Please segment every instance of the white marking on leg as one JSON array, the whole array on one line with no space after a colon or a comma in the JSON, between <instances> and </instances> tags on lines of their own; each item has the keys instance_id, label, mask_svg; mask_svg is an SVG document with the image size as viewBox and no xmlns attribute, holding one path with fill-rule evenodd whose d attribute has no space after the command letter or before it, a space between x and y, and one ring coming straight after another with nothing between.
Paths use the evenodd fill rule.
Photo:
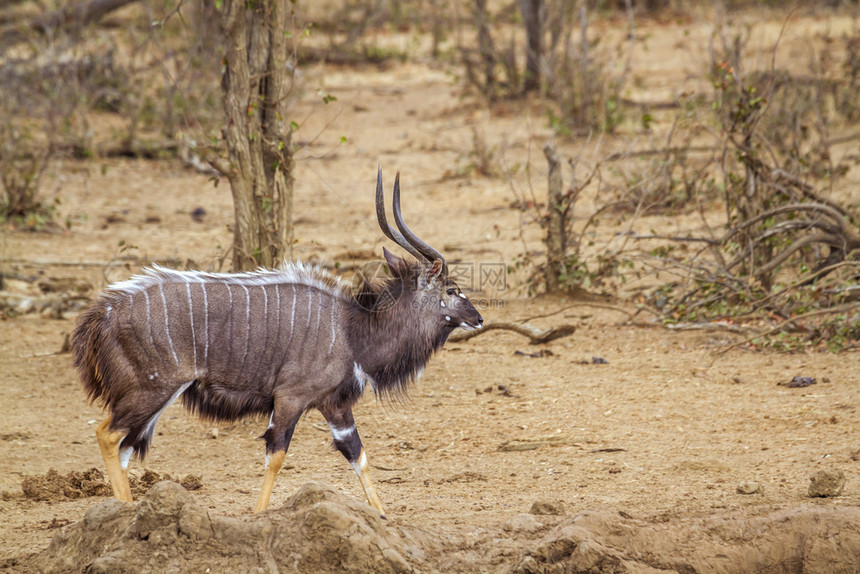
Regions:
<instances>
[{"instance_id":1,"label":"white marking on leg","mask_svg":"<svg viewBox=\"0 0 860 574\"><path fill-rule=\"evenodd\" d=\"M151 440L155 427L159 418L166 409L177 400L177 398L195 381L189 381L177 389L171 397L149 421L146 426L143 434L146 438L147 442Z\"/></svg>"},{"instance_id":2,"label":"white marking on leg","mask_svg":"<svg viewBox=\"0 0 860 574\"><path fill-rule=\"evenodd\" d=\"M119 454L120 461L121 467L124 470L128 468L129 461L134 449L130 446L123 449L120 449Z\"/></svg>"},{"instance_id":3,"label":"white marking on leg","mask_svg":"<svg viewBox=\"0 0 860 574\"><path fill-rule=\"evenodd\" d=\"M205 283L201 283L201 287L203 292L205 313L204 329L206 337L204 348L204 360L203 358L204 368L208 367L208 357L209 335L209 315L208 298Z\"/></svg>"},{"instance_id":4,"label":"white marking on leg","mask_svg":"<svg viewBox=\"0 0 860 574\"><path fill-rule=\"evenodd\" d=\"M366 382L370 384L373 391L376 392L376 384L375 380L366 373L356 361L354 364L354 376L356 380L360 393L363 393Z\"/></svg>"},{"instance_id":5,"label":"white marking on leg","mask_svg":"<svg viewBox=\"0 0 860 574\"><path fill-rule=\"evenodd\" d=\"M357 475L361 475L362 471L366 468L367 464L366 456L363 449L362 450L359 459L355 462L350 462L350 463L354 470Z\"/></svg>"},{"instance_id":6,"label":"white marking on leg","mask_svg":"<svg viewBox=\"0 0 860 574\"><path fill-rule=\"evenodd\" d=\"M268 431L270 429L274 427L273 419L274 415L274 410L270 415L269 422L266 430ZM269 455L268 450L266 450L265 455L265 468L267 469L269 465Z\"/></svg>"},{"instance_id":7,"label":"white marking on leg","mask_svg":"<svg viewBox=\"0 0 860 574\"><path fill-rule=\"evenodd\" d=\"M169 345L175 361L177 366L179 366L179 362L178 357L175 351L172 339L169 328L168 311L166 299L164 294L162 284L158 284L159 289L164 308L165 330Z\"/></svg>"},{"instance_id":8,"label":"white marking on leg","mask_svg":"<svg viewBox=\"0 0 860 574\"><path fill-rule=\"evenodd\" d=\"M196 380L198 375L197 360L196 334L194 328L193 305L190 288L190 283L186 283L186 289L189 308L190 327L191 327L193 350L193 356L194 376Z\"/></svg>"},{"instance_id":9,"label":"white marking on leg","mask_svg":"<svg viewBox=\"0 0 860 574\"><path fill-rule=\"evenodd\" d=\"M354 364L354 378L356 379L356 383L359 389L359 393L363 393L365 385L365 374L358 363L356 361Z\"/></svg>"},{"instance_id":10,"label":"white marking on leg","mask_svg":"<svg viewBox=\"0 0 860 574\"><path fill-rule=\"evenodd\" d=\"M332 436L335 441L343 441L357 431L356 427L354 424L347 428L343 429L339 429L334 426L330 423L328 423Z\"/></svg>"}]
</instances>

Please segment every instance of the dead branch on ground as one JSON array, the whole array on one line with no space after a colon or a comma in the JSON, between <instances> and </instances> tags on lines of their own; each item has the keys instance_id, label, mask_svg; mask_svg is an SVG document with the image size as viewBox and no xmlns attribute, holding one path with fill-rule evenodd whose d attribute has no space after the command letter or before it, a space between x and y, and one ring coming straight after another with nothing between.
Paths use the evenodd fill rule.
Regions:
<instances>
[{"instance_id":1,"label":"dead branch on ground","mask_svg":"<svg viewBox=\"0 0 860 574\"><path fill-rule=\"evenodd\" d=\"M475 330L457 334L450 336L448 340L452 342L462 342L490 331L497 330L507 330L520 334L529 338L532 345L547 343L553 340L571 335L575 332L576 327L572 325L561 325L545 330L526 324L507 322L495 322L486 324L479 330Z\"/></svg>"}]
</instances>

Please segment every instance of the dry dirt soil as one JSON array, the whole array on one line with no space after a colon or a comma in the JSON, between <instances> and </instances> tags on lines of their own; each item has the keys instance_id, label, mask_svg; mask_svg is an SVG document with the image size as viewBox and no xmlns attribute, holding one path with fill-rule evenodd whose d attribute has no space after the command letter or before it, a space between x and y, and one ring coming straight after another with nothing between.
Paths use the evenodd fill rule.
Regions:
<instances>
[{"instance_id":1,"label":"dry dirt soil","mask_svg":"<svg viewBox=\"0 0 860 574\"><path fill-rule=\"evenodd\" d=\"M715 351L737 339L720 332L678 332L629 326L626 313L584 299L524 296L518 275L480 277L521 252L520 226L530 249L540 250L540 230L511 205L530 182L523 169L509 179L453 176L471 161L473 126L501 152L505 165L530 164L534 188L543 194L545 166L540 148L550 136L543 116L528 103L486 109L471 102L447 70L414 62L360 70L323 67L306 70L296 113L301 122L296 178L297 257L347 269L381 255L383 241L373 219L373 193L377 164L382 165L389 190L396 169L402 170L405 218L420 235L475 273L471 298L480 304L486 321L525 321L542 328L572 324L575 334L535 347L519 334L497 331L445 346L404 400L392 403L365 396L354 412L388 519L383 521L364 503L358 479L335 450L321 416L311 411L300 421L267 514L251 516L263 474L262 418L221 425L199 421L174 404L162 417L146 464L131 464L140 484L135 505L116 502L105 491L94 430L104 414L86 401L63 344L79 309L110 281L124 279L149 262L216 270L229 244L232 207L229 188L174 162L95 160L62 163L48 182L72 228L30 233L4 228L2 246L7 291L31 296L36 310L0 320L0 571L56 571L129 572L310 571L729 572L860 572L859 413L860 378L857 353L772 354L737 348L716 360ZM708 27L682 22L640 24L649 47L632 62L658 100L682 89L698 90ZM810 498L810 476L822 470L845 475L845 489L836 497ZM847 21L799 17L788 30L787 46L804 34L848 25ZM643 218L635 229L672 232L684 227L685 215ZM795 376L815 377L817 384L799 389L782 386ZM157 481L168 475L192 489ZM323 106L320 89L339 99ZM577 145L559 142L562 151L573 154ZM615 229L606 226L604 247ZM623 299L611 303L631 311Z\"/></svg>"}]
</instances>

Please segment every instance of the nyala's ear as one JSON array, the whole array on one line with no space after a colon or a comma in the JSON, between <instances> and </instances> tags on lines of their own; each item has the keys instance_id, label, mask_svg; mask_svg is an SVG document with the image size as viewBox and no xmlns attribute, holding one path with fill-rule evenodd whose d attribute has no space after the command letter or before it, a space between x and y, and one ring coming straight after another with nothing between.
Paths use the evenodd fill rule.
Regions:
<instances>
[{"instance_id":1,"label":"nyala's ear","mask_svg":"<svg viewBox=\"0 0 860 574\"><path fill-rule=\"evenodd\" d=\"M425 271L420 275L418 283L420 288L424 289L433 285L436 281L440 279L443 266L441 259L436 259L433 263L430 268Z\"/></svg>"},{"instance_id":2,"label":"nyala's ear","mask_svg":"<svg viewBox=\"0 0 860 574\"><path fill-rule=\"evenodd\" d=\"M409 265L407 261L393 254L383 247L383 253L392 275L396 277L403 277L409 269Z\"/></svg>"}]
</instances>

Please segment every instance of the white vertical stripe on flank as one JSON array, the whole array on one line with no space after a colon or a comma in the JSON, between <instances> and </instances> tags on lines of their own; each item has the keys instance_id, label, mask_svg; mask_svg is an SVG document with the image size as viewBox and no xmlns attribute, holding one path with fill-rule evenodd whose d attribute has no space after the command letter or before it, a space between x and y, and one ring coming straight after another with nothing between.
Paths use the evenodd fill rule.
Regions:
<instances>
[{"instance_id":1,"label":"white vertical stripe on flank","mask_svg":"<svg viewBox=\"0 0 860 574\"><path fill-rule=\"evenodd\" d=\"M193 305L190 288L190 283L186 283L186 289L189 307L189 314L191 330L192 334L193 354L194 375L196 380L198 375L197 360L197 356L196 335L194 327L193 310Z\"/></svg>"},{"instance_id":2,"label":"white vertical stripe on flank","mask_svg":"<svg viewBox=\"0 0 860 574\"><path fill-rule=\"evenodd\" d=\"M280 336L280 321L281 317L280 302L280 286L276 284L275 286L276 300L276 311L277 319L276 328L275 332ZM276 339L275 343L276 345L280 342Z\"/></svg>"},{"instance_id":3,"label":"white vertical stripe on flank","mask_svg":"<svg viewBox=\"0 0 860 574\"><path fill-rule=\"evenodd\" d=\"M268 343L268 297L265 285L259 285L262 291L264 296L264 308L263 327L266 332L266 346ZM249 324L249 331L250 329L250 322ZM265 348L262 350L265 351Z\"/></svg>"},{"instance_id":4,"label":"white vertical stripe on flank","mask_svg":"<svg viewBox=\"0 0 860 574\"><path fill-rule=\"evenodd\" d=\"M293 332L294 320L296 308L297 294L296 289L294 284L292 284L293 298L292 307L290 315L290 339L287 345L288 348L292 340Z\"/></svg>"},{"instance_id":5,"label":"white vertical stripe on flank","mask_svg":"<svg viewBox=\"0 0 860 574\"><path fill-rule=\"evenodd\" d=\"M260 289L262 290L264 303L262 327L264 334L262 345L258 339L256 345L258 346L263 345L260 347L260 351L256 356L256 365L254 368L254 378L256 379L261 367L264 366L264 361L266 357L266 353L269 346L269 340L270 332L268 322L268 294L266 289L266 285L260 285ZM249 334L251 326L249 322Z\"/></svg>"},{"instance_id":6,"label":"white vertical stripe on flank","mask_svg":"<svg viewBox=\"0 0 860 574\"><path fill-rule=\"evenodd\" d=\"M308 298L308 316L306 328L306 332L309 328L311 323L312 309L312 297L313 289L306 289Z\"/></svg>"},{"instance_id":7,"label":"white vertical stripe on flank","mask_svg":"<svg viewBox=\"0 0 860 574\"><path fill-rule=\"evenodd\" d=\"M146 305L146 309L147 323L149 331L150 344L154 347L154 341L152 332L152 328L151 309L149 296L147 290L144 289L143 292L145 299ZM131 297L133 303L133 294Z\"/></svg>"},{"instance_id":8,"label":"white vertical stripe on flank","mask_svg":"<svg viewBox=\"0 0 860 574\"><path fill-rule=\"evenodd\" d=\"M228 358L232 355L233 345L232 347L233 324L234 323L233 304L232 289L230 284L225 282L224 284L228 291L229 301L228 310L229 308L229 327L227 343L229 351L228 352Z\"/></svg>"},{"instance_id":9,"label":"white vertical stripe on flank","mask_svg":"<svg viewBox=\"0 0 860 574\"><path fill-rule=\"evenodd\" d=\"M321 299L320 303L317 308L318 312L316 328L314 334L316 336L318 336L320 331L322 306L323 300Z\"/></svg>"},{"instance_id":10,"label":"white vertical stripe on flank","mask_svg":"<svg viewBox=\"0 0 860 574\"><path fill-rule=\"evenodd\" d=\"M336 301L332 300L330 321L331 323L331 339L328 353L331 354L334 346L336 337L335 318L335 309Z\"/></svg>"},{"instance_id":11,"label":"white vertical stripe on flank","mask_svg":"<svg viewBox=\"0 0 860 574\"><path fill-rule=\"evenodd\" d=\"M205 283L200 283L203 292L205 313L204 329L206 337L204 348L204 356L203 360L204 366L204 370L208 365L208 357L209 335L209 315L208 298Z\"/></svg>"},{"instance_id":12,"label":"white vertical stripe on flank","mask_svg":"<svg viewBox=\"0 0 860 574\"><path fill-rule=\"evenodd\" d=\"M243 368L249 351L250 343L250 295L248 290L245 285L241 284L241 286L245 292L246 298L246 336L245 349L242 360L242 366Z\"/></svg>"},{"instance_id":13,"label":"white vertical stripe on flank","mask_svg":"<svg viewBox=\"0 0 860 574\"><path fill-rule=\"evenodd\" d=\"M169 345L175 361L177 366L179 366L179 362L178 357L175 351L171 335L170 336L168 313L166 298L163 292L163 287L161 283L158 284L159 289L164 308L165 330Z\"/></svg>"}]
</instances>

